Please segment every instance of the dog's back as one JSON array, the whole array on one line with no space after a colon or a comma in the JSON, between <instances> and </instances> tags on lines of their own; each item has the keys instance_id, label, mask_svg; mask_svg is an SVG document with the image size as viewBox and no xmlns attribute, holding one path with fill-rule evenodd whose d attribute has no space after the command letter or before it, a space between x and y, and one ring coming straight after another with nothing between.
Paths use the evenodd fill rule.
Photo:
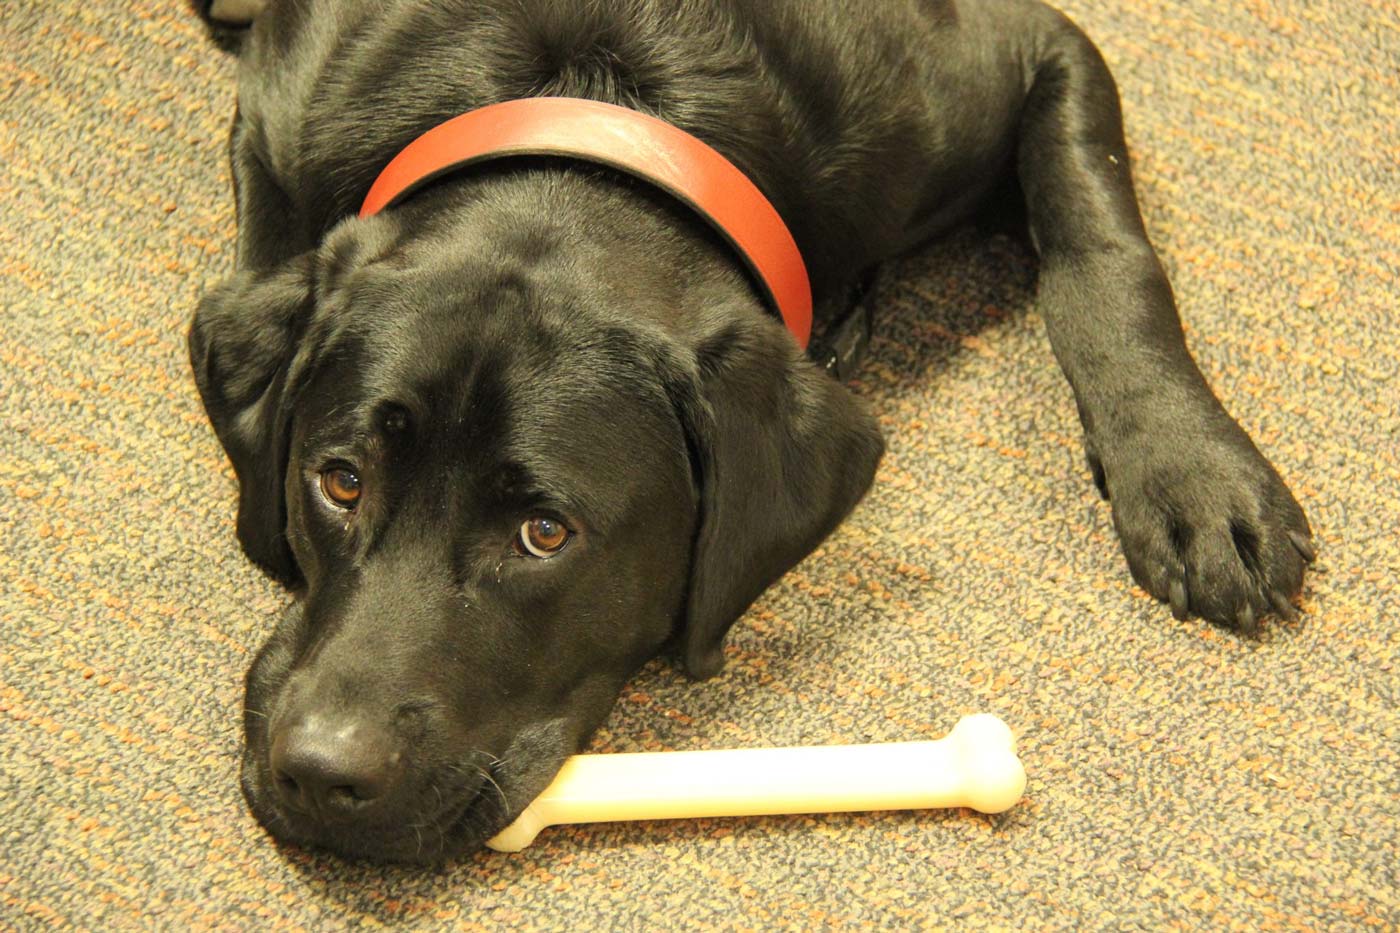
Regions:
<instances>
[{"instance_id":1,"label":"dog's back","mask_svg":"<svg viewBox=\"0 0 1400 933\"><path fill-rule=\"evenodd\" d=\"M771 0L767 2L635 0L606 4L545 0L385 0L289 0L268 4L242 45L240 112L245 138L292 201L311 241L356 208L375 175L407 141L453 116L490 103L530 96L582 97L619 104L657 115L708 142L756 180L784 216L807 257L817 300L838 295L865 268L965 216L996 180L987 166L1010 165L1011 101L1021 92L1019 70L1009 61L965 53L966 41L953 41L947 5L880 2L854 17L840 0ZM937 94L940 75L980 69L980 102Z\"/></svg>"}]
</instances>

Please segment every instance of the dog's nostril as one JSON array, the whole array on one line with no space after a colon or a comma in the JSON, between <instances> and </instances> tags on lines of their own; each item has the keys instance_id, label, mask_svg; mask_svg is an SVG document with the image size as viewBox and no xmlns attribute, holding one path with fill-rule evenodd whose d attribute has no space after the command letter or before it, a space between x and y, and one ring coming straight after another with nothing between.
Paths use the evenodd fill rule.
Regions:
<instances>
[{"instance_id":1,"label":"dog's nostril","mask_svg":"<svg viewBox=\"0 0 1400 933\"><path fill-rule=\"evenodd\" d=\"M362 787L357 787L349 785L340 785L330 788L327 797L328 801L337 806L344 808L351 808L371 802L380 796L374 788Z\"/></svg>"}]
</instances>

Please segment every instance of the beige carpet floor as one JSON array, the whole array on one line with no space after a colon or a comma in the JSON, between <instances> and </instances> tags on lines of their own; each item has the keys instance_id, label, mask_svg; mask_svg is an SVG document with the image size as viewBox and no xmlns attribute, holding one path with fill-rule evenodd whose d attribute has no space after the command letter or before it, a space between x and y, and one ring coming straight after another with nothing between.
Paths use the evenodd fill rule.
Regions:
<instances>
[{"instance_id":1,"label":"beige carpet floor","mask_svg":"<svg viewBox=\"0 0 1400 933\"><path fill-rule=\"evenodd\" d=\"M935 738L965 711L996 711L1019 731L1030 781L1023 804L997 819L959 812L698 821L553 829L520 856L485 854L438 872L357 865L275 846L246 813L236 785L242 672L287 597L244 562L233 540L234 480L198 403L183 351L187 319L202 288L230 271L234 220L223 143L234 95L232 62L206 43L180 0L2 0L0 17L0 928L438 929L1121 928L1383 930L1400 926L1400 625L1400 10L1379 0L1067 0L1065 6L1099 41L1120 82L1147 223L1175 284L1193 348L1224 399L1291 483L1312 519L1321 551L1298 624L1272 624L1257 643L1170 614L1132 587L1108 518L1083 468L1073 407L1035 312L1032 259L1013 240L966 233L904 262L885 300L882 329L860 383L891 439L876 490L838 534L762 599L732 638L727 673L699 686L659 662L635 679L595 745L609 751Z\"/></svg>"}]
</instances>

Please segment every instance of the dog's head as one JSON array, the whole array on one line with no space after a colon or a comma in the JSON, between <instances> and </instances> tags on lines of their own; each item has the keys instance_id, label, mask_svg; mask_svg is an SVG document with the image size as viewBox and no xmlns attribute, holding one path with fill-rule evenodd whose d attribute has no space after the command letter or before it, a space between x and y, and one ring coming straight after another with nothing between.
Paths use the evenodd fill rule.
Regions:
<instances>
[{"instance_id":1,"label":"dog's head","mask_svg":"<svg viewBox=\"0 0 1400 933\"><path fill-rule=\"evenodd\" d=\"M250 558L303 593L298 605L279 623L247 674L243 784L253 811L276 836L374 858L432 859L473 850L522 810L605 717L627 677L670 644L694 677L720 669L724 633L760 593L831 531L867 489L882 448L877 428L848 392L817 370L755 298L728 252L625 183L539 169L426 196L373 219L345 221L318 249L268 271L243 271L205 296L190 331L191 358L205 406L240 479L238 535Z\"/></svg>"}]
</instances>

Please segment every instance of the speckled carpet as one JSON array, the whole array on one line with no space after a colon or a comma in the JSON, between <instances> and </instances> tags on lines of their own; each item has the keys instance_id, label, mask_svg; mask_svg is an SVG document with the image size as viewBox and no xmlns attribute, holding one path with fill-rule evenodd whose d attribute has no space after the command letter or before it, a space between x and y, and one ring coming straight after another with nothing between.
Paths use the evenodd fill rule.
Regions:
<instances>
[{"instance_id":1,"label":"speckled carpet","mask_svg":"<svg viewBox=\"0 0 1400 933\"><path fill-rule=\"evenodd\" d=\"M859 386L885 424L891 446L873 494L835 537L762 599L732 638L727 673L699 686L658 662L628 689L595 748L612 751L933 738L967 711L996 711L1019 732L1030 782L1022 805L996 819L960 812L701 821L552 829L520 856L485 854L438 873L357 865L275 846L246 813L236 785L242 672L287 597L244 562L233 540L234 478L201 411L184 356L185 325L201 289L231 268L233 213L223 149L234 94L232 62L209 46L179 0L5 0L0 6L0 730L0 927L327 929L389 925L475 929L838 929L868 927L1395 929L1400 923L1400 582L1400 14L1392 3L1073 0L1064 4L1100 43L1120 82L1147 224L1175 284L1193 348L1224 399L1291 483L1316 528L1322 558L1304 593L1305 617L1246 642L1197 621L1180 622L1132 586L1109 522L1082 464L1073 406L1035 314L1031 257L1014 240L966 233L903 263L884 300L883 326Z\"/></svg>"}]
</instances>

